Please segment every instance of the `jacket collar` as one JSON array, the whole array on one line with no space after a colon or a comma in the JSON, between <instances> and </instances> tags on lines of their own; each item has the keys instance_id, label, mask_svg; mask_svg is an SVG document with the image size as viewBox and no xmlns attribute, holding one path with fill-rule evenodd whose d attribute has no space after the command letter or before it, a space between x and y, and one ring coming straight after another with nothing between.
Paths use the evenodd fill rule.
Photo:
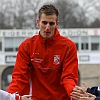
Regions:
<instances>
[{"instance_id":1,"label":"jacket collar","mask_svg":"<svg viewBox=\"0 0 100 100\"><path fill-rule=\"evenodd\" d=\"M59 40L60 34L58 30L59 29L55 29L55 35L50 39L45 39L41 37L40 33L38 34L38 38L41 43L47 45L51 45L55 43L55 42Z\"/></svg>"}]
</instances>

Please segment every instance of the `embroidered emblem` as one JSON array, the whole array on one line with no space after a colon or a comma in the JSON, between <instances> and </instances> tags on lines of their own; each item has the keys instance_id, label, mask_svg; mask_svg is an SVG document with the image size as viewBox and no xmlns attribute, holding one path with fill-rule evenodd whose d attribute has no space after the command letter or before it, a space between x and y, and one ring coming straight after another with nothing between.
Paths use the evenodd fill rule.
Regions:
<instances>
[{"instance_id":1,"label":"embroidered emblem","mask_svg":"<svg viewBox=\"0 0 100 100\"><path fill-rule=\"evenodd\" d=\"M60 64L60 55L54 55L54 64L56 65Z\"/></svg>"}]
</instances>

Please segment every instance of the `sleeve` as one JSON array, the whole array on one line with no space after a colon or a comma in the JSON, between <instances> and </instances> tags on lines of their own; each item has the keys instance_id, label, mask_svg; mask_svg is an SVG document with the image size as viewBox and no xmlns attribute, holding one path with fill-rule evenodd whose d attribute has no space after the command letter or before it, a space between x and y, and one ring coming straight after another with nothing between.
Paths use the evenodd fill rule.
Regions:
<instances>
[{"instance_id":1,"label":"sleeve","mask_svg":"<svg viewBox=\"0 0 100 100\"><path fill-rule=\"evenodd\" d=\"M99 86L95 86L90 88L89 89L88 87L87 92L92 94L96 96L99 96L100 98L100 87Z\"/></svg>"},{"instance_id":2,"label":"sleeve","mask_svg":"<svg viewBox=\"0 0 100 100\"><path fill-rule=\"evenodd\" d=\"M63 84L66 90L69 97L70 97L70 95L73 89L77 84L78 86L78 65L77 52L76 45L73 43L68 49L66 53L66 57L65 57L62 70L64 71L62 71L61 84Z\"/></svg>"},{"instance_id":3,"label":"sleeve","mask_svg":"<svg viewBox=\"0 0 100 100\"><path fill-rule=\"evenodd\" d=\"M98 96L94 99L96 100L100 100L100 96Z\"/></svg>"},{"instance_id":4,"label":"sleeve","mask_svg":"<svg viewBox=\"0 0 100 100\"><path fill-rule=\"evenodd\" d=\"M1 90L0 91L0 100L15 100L15 94L11 94L5 91Z\"/></svg>"},{"instance_id":5,"label":"sleeve","mask_svg":"<svg viewBox=\"0 0 100 100\"><path fill-rule=\"evenodd\" d=\"M16 61L13 72L12 73L12 80L9 86L8 85L8 89L6 91L10 93L15 93L16 92L21 95L28 94L29 90L29 86L30 72L30 66L29 68L30 64L30 60L29 53L28 52L29 48L28 44L22 43L19 47L16 59Z\"/></svg>"}]
</instances>

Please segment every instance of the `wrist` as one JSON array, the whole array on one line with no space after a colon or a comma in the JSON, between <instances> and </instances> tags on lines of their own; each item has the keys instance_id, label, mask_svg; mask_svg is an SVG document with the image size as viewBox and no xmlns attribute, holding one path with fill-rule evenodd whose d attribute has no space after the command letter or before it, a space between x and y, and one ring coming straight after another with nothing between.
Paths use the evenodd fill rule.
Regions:
<instances>
[{"instance_id":1,"label":"wrist","mask_svg":"<svg viewBox=\"0 0 100 100\"><path fill-rule=\"evenodd\" d=\"M22 96L16 95L15 98L15 100L22 100Z\"/></svg>"},{"instance_id":2,"label":"wrist","mask_svg":"<svg viewBox=\"0 0 100 100\"><path fill-rule=\"evenodd\" d=\"M20 96L20 100L22 100L22 96Z\"/></svg>"}]
</instances>

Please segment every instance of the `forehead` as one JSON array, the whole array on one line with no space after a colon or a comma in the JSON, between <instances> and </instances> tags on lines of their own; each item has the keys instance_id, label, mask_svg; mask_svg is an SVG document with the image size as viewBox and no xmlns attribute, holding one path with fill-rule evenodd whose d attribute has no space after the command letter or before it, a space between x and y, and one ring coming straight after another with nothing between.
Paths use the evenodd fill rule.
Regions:
<instances>
[{"instance_id":1,"label":"forehead","mask_svg":"<svg viewBox=\"0 0 100 100\"><path fill-rule=\"evenodd\" d=\"M56 14L51 15L47 15L43 13L42 15L41 13L40 21L57 21L57 17Z\"/></svg>"}]
</instances>

